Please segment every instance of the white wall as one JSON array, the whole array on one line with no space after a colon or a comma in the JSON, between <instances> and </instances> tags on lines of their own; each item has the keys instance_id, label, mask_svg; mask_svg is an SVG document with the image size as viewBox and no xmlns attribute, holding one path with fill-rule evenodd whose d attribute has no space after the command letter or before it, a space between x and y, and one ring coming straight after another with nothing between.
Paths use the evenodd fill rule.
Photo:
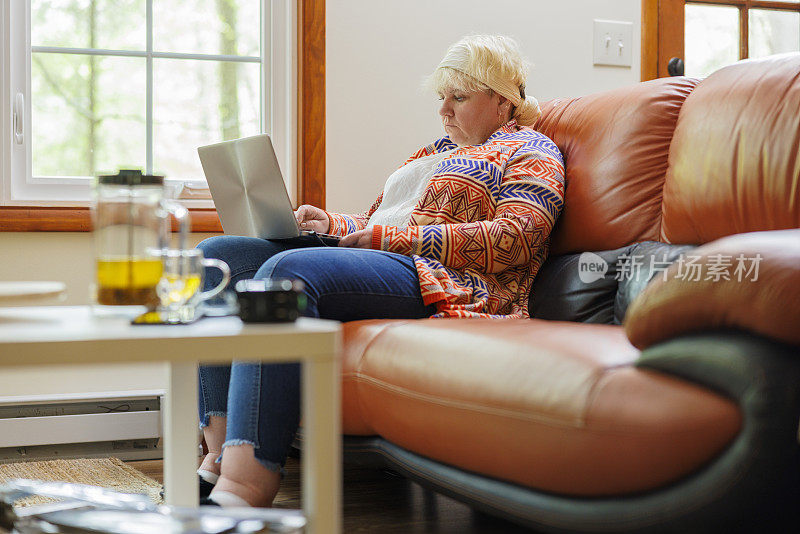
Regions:
<instances>
[{"instance_id":1,"label":"white wall","mask_svg":"<svg viewBox=\"0 0 800 534\"><path fill-rule=\"evenodd\" d=\"M89 303L89 285L94 274L92 234L87 232L0 232L0 281L61 281L67 284L67 298L62 305L84 305ZM0 392L0 397L16 396L29 391L28 383L37 382L37 394L44 395L51 394L154 389L163 389L166 385L165 365L158 363L123 363L112 366L49 366L33 368L3 368L5 388ZM210 234L190 234L190 241L192 246Z\"/></svg>"},{"instance_id":2,"label":"white wall","mask_svg":"<svg viewBox=\"0 0 800 534\"><path fill-rule=\"evenodd\" d=\"M67 287L67 296L61 305L89 305L89 289L94 273L94 253L91 232L0 232L0 281L63 281ZM189 237L189 246L194 246L203 239L213 234L191 233Z\"/></svg>"},{"instance_id":3,"label":"white wall","mask_svg":"<svg viewBox=\"0 0 800 534\"><path fill-rule=\"evenodd\" d=\"M388 175L418 148L442 135L438 114L438 98L419 89L423 78L433 71L449 45L469 33L505 34L517 39L525 56L533 65L526 91L543 101L557 97L577 96L636 83L640 80L641 0L331 0L326 3L326 161L326 207L335 212L361 212L368 208L380 192ZM632 67L593 67L592 62L593 18L633 22Z\"/></svg>"}]
</instances>

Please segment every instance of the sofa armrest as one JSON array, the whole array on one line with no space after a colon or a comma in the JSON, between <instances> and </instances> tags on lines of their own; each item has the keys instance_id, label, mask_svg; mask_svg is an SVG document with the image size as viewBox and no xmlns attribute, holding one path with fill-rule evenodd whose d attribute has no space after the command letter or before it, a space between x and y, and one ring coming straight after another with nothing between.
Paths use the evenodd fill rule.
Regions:
<instances>
[{"instance_id":1,"label":"sofa armrest","mask_svg":"<svg viewBox=\"0 0 800 534\"><path fill-rule=\"evenodd\" d=\"M769 518L779 524L794 523L798 518L796 500L800 494L800 430L800 361L796 347L751 333L729 330L719 330L698 334L689 334L649 347L642 352L636 366L670 374L713 389L737 402L742 414L742 428L738 436L714 462L698 473L687 487L699 502L713 494L709 506L713 513L739 521L738 514L746 515L748 510L770 510ZM765 518L764 514L756 514L759 522ZM777 528L765 527L766 531L781 531Z\"/></svg>"},{"instance_id":2,"label":"sofa armrest","mask_svg":"<svg viewBox=\"0 0 800 534\"><path fill-rule=\"evenodd\" d=\"M800 235L800 229L736 234L706 244L681 257L660 276L655 277L629 307L624 322L625 330L632 344L641 349L685 333L721 328L739 329L756 333L794 345L800 345Z\"/></svg>"}]
</instances>

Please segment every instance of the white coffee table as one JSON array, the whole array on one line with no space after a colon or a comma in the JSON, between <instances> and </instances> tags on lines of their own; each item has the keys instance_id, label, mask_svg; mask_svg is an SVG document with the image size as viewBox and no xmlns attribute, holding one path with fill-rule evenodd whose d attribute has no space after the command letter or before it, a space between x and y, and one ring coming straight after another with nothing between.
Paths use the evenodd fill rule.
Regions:
<instances>
[{"instance_id":1,"label":"white coffee table","mask_svg":"<svg viewBox=\"0 0 800 534\"><path fill-rule=\"evenodd\" d=\"M302 485L304 510L308 519L307 533L338 533L341 529L341 448L340 413L340 324L336 322L302 318L291 324L244 324L236 317L205 319L189 325L171 326L133 326L124 318L94 318L89 307L53 307L0 308L0 366L29 366L55 364L111 364L123 362L166 362L169 371L164 407L164 479L167 504L193 506L198 505L197 464L197 367L198 363L220 363L241 360L276 362L302 361L304 450L302 457ZM3 391L3 374L0 368L0 392ZM36 394L36 384L30 384L30 394Z\"/></svg>"}]
</instances>

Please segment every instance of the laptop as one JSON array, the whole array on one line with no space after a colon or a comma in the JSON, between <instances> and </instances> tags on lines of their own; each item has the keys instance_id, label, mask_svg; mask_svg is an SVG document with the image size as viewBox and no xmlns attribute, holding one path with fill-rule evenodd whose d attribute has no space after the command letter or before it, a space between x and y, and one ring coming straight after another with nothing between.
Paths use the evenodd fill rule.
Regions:
<instances>
[{"instance_id":1,"label":"laptop","mask_svg":"<svg viewBox=\"0 0 800 534\"><path fill-rule=\"evenodd\" d=\"M205 176L225 234L247 236L292 243L298 246L338 246L339 237L299 229L270 137L265 134L198 147L198 152Z\"/></svg>"}]
</instances>

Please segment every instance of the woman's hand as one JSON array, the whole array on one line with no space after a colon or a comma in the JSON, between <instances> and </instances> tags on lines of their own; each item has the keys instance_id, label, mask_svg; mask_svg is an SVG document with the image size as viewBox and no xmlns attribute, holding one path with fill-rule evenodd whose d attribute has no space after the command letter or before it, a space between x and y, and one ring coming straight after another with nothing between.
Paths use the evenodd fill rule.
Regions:
<instances>
[{"instance_id":1,"label":"woman's hand","mask_svg":"<svg viewBox=\"0 0 800 534\"><path fill-rule=\"evenodd\" d=\"M373 230L372 226L368 228L351 233L340 239L339 244L340 247L362 248L371 248Z\"/></svg>"},{"instance_id":2,"label":"woman's hand","mask_svg":"<svg viewBox=\"0 0 800 534\"><path fill-rule=\"evenodd\" d=\"M294 213L299 226L301 230L312 231L319 233L328 233L330 225L330 221L324 210L311 205L301 205Z\"/></svg>"}]
</instances>

